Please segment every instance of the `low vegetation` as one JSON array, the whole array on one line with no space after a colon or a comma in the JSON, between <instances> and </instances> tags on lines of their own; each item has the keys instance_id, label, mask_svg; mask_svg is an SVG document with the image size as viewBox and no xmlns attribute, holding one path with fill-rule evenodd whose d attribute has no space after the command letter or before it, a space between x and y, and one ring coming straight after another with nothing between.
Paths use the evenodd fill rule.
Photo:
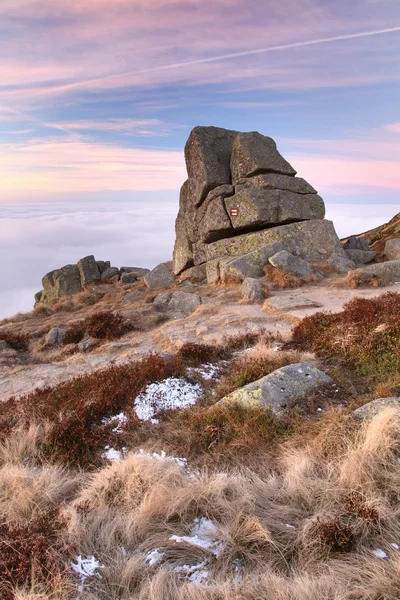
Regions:
<instances>
[{"instance_id":1,"label":"low vegetation","mask_svg":"<svg viewBox=\"0 0 400 600\"><path fill-rule=\"evenodd\" d=\"M347 407L359 388L369 389L371 382L383 391L399 382L400 294L386 294L375 300L354 299L338 315L319 313L297 325L291 342L277 350L276 342L267 336L248 335L227 340L222 346L185 344L175 356L150 355L137 362L107 368L3 403L0 418L0 596L6 600L321 600L397 600L400 596L398 572L400 557L400 530L398 510L400 483L400 414L391 408L362 423ZM307 398L303 406L291 406L285 418L277 419L269 411L217 404L222 396L287 364L316 357L327 371L342 374L341 393ZM139 421L133 402L149 385L173 377L201 384L205 393L194 406L179 410L159 412L159 422ZM112 336L118 325L98 316L91 322L98 336ZM110 462L105 458L105 449L111 446L121 459ZM213 367L214 376L204 376L205 363Z\"/></svg>"}]
</instances>

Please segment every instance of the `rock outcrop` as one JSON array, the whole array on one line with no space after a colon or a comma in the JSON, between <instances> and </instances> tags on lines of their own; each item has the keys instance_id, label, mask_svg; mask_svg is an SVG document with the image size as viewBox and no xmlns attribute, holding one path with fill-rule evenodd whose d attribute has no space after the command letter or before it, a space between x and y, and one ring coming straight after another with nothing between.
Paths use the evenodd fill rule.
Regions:
<instances>
[{"instance_id":1,"label":"rock outcrop","mask_svg":"<svg viewBox=\"0 0 400 600\"><path fill-rule=\"evenodd\" d=\"M79 260L77 264L67 265L46 274L42 279L43 289L35 294L35 306L40 303L46 303L61 297L75 294L83 290L89 284L96 282L112 282L122 280L122 283L133 283L144 277L150 270L137 267L124 267L120 268L112 267L110 261L96 261L94 256L90 255ZM129 278L124 281L123 275L129 273Z\"/></svg>"},{"instance_id":2,"label":"rock outcrop","mask_svg":"<svg viewBox=\"0 0 400 600\"><path fill-rule=\"evenodd\" d=\"M256 132L244 133L212 127L196 127L191 133L185 147L185 155L188 177L181 189L179 212L175 223L176 237L173 260L173 274L185 277L188 270L194 267L205 267L208 283L234 277L242 282L246 277L255 278L263 276L263 268L270 258L279 252L286 251L309 264L309 270L321 261L338 273L356 267L346 255L331 222L324 220L325 212L324 202L313 187L303 179L296 177L296 171L279 152L273 139Z\"/></svg>"}]
</instances>

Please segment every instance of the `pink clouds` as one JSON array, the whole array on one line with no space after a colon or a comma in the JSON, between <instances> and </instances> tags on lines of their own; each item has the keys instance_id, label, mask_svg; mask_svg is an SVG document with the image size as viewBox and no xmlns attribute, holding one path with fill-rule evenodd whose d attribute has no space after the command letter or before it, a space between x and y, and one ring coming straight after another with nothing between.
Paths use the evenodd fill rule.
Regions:
<instances>
[{"instance_id":1,"label":"pink clouds","mask_svg":"<svg viewBox=\"0 0 400 600\"><path fill-rule=\"evenodd\" d=\"M41 191L89 191L112 190L157 190L178 189L185 178L183 153L175 151L149 150L133 148L124 148L112 145L73 140L54 140L50 141L25 144L4 144L0 150L0 162L2 169L0 176L0 188L5 192L29 190L30 192Z\"/></svg>"},{"instance_id":2,"label":"pink clouds","mask_svg":"<svg viewBox=\"0 0 400 600\"><path fill-rule=\"evenodd\" d=\"M12 62L0 58L1 83L0 98L26 105L28 98L44 99L73 92L182 83L186 85L222 82L239 86L243 89L304 89L350 85L397 79L400 75L395 67L397 57L385 50L385 43L381 41L382 52L376 65L367 51L369 43L359 40L355 46L346 40L346 53L336 41L330 52L334 57L327 72L323 52L307 46L294 51L295 47L316 39L345 36L352 32L395 26L385 18L384 12L362 11L356 27L343 14L344 1L322 4L316 0L289 0L279 3L270 0L260 5L243 0L122 0L84 0L77 2L66 0L25 0L18 3L2 0L2 18L13 27ZM288 48L268 59L264 54L238 55L277 45ZM361 65L357 73L346 74L349 55ZM9 39L0 40L0 57L10 56ZM222 63L213 57L234 54L235 58ZM3 86L14 85L12 89Z\"/></svg>"}]
</instances>

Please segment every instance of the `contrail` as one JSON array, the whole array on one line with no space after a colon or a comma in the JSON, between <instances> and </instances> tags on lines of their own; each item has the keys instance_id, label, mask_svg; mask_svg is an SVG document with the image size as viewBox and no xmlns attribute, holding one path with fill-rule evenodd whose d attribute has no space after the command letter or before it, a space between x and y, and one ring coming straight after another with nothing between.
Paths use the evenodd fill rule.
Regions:
<instances>
[{"instance_id":1,"label":"contrail","mask_svg":"<svg viewBox=\"0 0 400 600\"><path fill-rule=\"evenodd\" d=\"M119 73L107 75L100 77L64 85L59 87L64 88L79 86L104 81L115 78L164 71L186 67L238 58L267 53L322 44L373 36L400 31L400 26L396 26L389 28L353 33L305 41L273 46L250 50L220 55L183 62L174 63L138 70L131 70Z\"/></svg>"}]
</instances>

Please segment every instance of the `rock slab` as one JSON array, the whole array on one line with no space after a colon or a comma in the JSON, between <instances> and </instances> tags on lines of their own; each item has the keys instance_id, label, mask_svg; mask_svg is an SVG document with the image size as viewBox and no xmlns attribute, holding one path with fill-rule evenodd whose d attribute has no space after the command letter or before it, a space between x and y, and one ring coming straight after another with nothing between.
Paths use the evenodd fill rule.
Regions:
<instances>
[{"instance_id":1,"label":"rock slab","mask_svg":"<svg viewBox=\"0 0 400 600\"><path fill-rule=\"evenodd\" d=\"M237 390L222 399L220 403L236 403L244 407L269 408L275 416L280 417L287 413L292 401L303 399L323 386L333 385L332 379L314 365L306 363L295 363L281 368L260 379Z\"/></svg>"}]
</instances>

